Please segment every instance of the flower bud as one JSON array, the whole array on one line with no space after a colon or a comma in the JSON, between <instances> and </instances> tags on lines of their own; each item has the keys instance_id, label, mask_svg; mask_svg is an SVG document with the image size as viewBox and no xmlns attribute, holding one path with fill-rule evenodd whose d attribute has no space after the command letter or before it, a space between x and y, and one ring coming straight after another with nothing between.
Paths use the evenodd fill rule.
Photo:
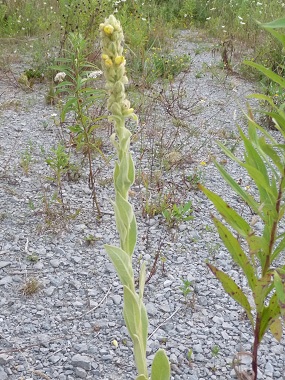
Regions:
<instances>
[{"instance_id":1,"label":"flower bud","mask_svg":"<svg viewBox=\"0 0 285 380\"><path fill-rule=\"evenodd\" d=\"M112 25L108 24L109 25L105 25L103 29L104 33L108 36L111 36L112 35L114 31L114 27Z\"/></svg>"}]
</instances>

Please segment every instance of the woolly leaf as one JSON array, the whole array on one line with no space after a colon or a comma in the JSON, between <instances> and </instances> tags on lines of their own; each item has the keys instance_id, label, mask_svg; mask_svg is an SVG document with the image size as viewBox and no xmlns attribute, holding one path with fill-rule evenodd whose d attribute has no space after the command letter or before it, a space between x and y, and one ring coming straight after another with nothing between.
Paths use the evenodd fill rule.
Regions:
<instances>
[{"instance_id":1,"label":"woolly leaf","mask_svg":"<svg viewBox=\"0 0 285 380\"><path fill-rule=\"evenodd\" d=\"M167 357L164 350L160 349L156 352L154 359L153 360L151 371L151 380L170 380L170 365Z\"/></svg>"},{"instance_id":2,"label":"woolly leaf","mask_svg":"<svg viewBox=\"0 0 285 380\"><path fill-rule=\"evenodd\" d=\"M104 245L105 249L108 255L114 266L122 284L131 288L133 288L133 270L132 268L130 256L124 251L120 248L114 246L108 245Z\"/></svg>"}]
</instances>

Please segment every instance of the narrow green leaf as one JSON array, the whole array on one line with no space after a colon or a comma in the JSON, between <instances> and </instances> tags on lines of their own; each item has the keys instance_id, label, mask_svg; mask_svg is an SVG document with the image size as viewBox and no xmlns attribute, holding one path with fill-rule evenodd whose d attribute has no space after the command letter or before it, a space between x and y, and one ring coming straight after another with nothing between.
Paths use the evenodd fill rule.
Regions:
<instances>
[{"instance_id":1,"label":"narrow green leaf","mask_svg":"<svg viewBox=\"0 0 285 380\"><path fill-rule=\"evenodd\" d=\"M232 227L241 235L246 238L249 234L251 232L251 228L249 224L235 211L219 196L213 192L203 186L203 185L199 184L198 186L212 202L218 211L227 222Z\"/></svg>"},{"instance_id":2,"label":"narrow green leaf","mask_svg":"<svg viewBox=\"0 0 285 380\"><path fill-rule=\"evenodd\" d=\"M250 177L253 179L259 190L261 202L268 200L268 197L272 202L276 197L276 189L272 189L271 184L267 182L269 181L267 179L259 170L252 166L248 164L244 164L243 166L245 167Z\"/></svg>"},{"instance_id":3,"label":"narrow green leaf","mask_svg":"<svg viewBox=\"0 0 285 380\"><path fill-rule=\"evenodd\" d=\"M218 219L214 217L213 220L216 227L220 236L223 241L225 246L228 250L232 258L236 264L238 264L243 271L247 279L249 285L252 290L255 288L256 278L253 266L248 259L246 255L242 249L238 241L232 234L226 226L221 223Z\"/></svg>"},{"instance_id":4,"label":"narrow green leaf","mask_svg":"<svg viewBox=\"0 0 285 380\"><path fill-rule=\"evenodd\" d=\"M267 29L274 28L285 28L285 18L281 18L267 23L261 23L260 26Z\"/></svg>"},{"instance_id":5,"label":"narrow green leaf","mask_svg":"<svg viewBox=\"0 0 285 380\"><path fill-rule=\"evenodd\" d=\"M156 352L154 359L153 360L151 371L151 380L170 380L170 375L171 377L170 370L170 364L166 354L164 350L160 349Z\"/></svg>"},{"instance_id":6,"label":"narrow green leaf","mask_svg":"<svg viewBox=\"0 0 285 380\"><path fill-rule=\"evenodd\" d=\"M267 101L273 108L276 108L276 106L273 101L272 98L266 95L257 93L253 93L255 94L251 94L246 97L249 99L255 99Z\"/></svg>"},{"instance_id":7,"label":"narrow green leaf","mask_svg":"<svg viewBox=\"0 0 285 380\"><path fill-rule=\"evenodd\" d=\"M252 209L255 213L259 213L258 212L259 205L255 200L248 192L244 191L240 185L234 180L224 168L224 167L217 162L215 162L215 165L218 169L223 177L232 188Z\"/></svg>"},{"instance_id":8,"label":"narrow green leaf","mask_svg":"<svg viewBox=\"0 0 285 380\"><path fill-rule=\"evenodd\" d=\"M271 277L271 273L267 273L261 278L260 278L256 281L256 285L253 291L253 296L255 301L257 312L261 312L264 306L266 298L270 288L272 289Z\"/></svg>"},{"instance_id":9,"label":"narrow green leaf","mask_svg":"<svg viewBox=\"0 0 285 380\"><path fill-rule=\"evenodd\" d=\"M147 346L148 330L148 317L147 313L146 308L143 302L141 300L141 328L142 336L141 338L145 353L146 351Z\"/></svg>"},{"instance_id":10,"label":"narrow green leaf","mask_svg":"<svg viewBox=\"0 0 285 380\"><path fill-rule=\"evenodd\" d=\"M260 146L260 147L265 154L269 157L270 157L274 164L276 165L280 172L283 172L283 165L281 161L280 155L276 152L271 144L267 144L264 137L263 137L259 140Z\"/></svg>"},{"instance_id":11,"label":"narrow green leaf","mask_svg":"<svg viewBox=\"0 0 285 380\"><path fill-rule=\"evenodd\" d=\"M282 337L282 322L280 318L275 318L269 327L272 334L278 342L280 342Z\"/></svg>"},{"instance_id":12,"label":"narrow green leaf","mask_svg":"<svg viewBox=\"0 0 285 380\"><path fill-rule=\"evenodd\" d=\"M104 247L108 255L114 266L122 284L129 287L129 288L133 288L134 287L133 282L134 284L133 272L131 260L130 256L124 251L120 248L114 246L108 245L104 245Z\"/></svg>"},{"instance_id":13,"label":"narrow green leaf","mask_svg":"<svg viewBox=\"0 0 285 380\"><path fill-rule=\"evenodd\" d=\"M232 278L230 278L227 274L208 263L206 264L221 283L225 291L237 302L242 306L246 313L252 325L254 324L253 319L251 312L251 307L249 303L247 298L241 289L235 282Z\"/></svg>"},{"instance_id":14,"label":"narrow green leaf","mask_svg":"<svg viewBox=\"0 0 285 380\"><path fill-rule=\"evenodd\" d=\"M259 341L261 341L264 335L267 331L269 328L271 324L275 319L277 317L281 314L279 305L276 292L274 293L271 298L268 306L264 308L261 314L261 320L259 336Z\"/></svg>"},{"instance_id":15,"label":"narrow green leaf","mask_svg":"<svg viewBox=\"0 0 285 380\"><path fill-rule=\"evenodd\" d=\"M145 284L146 272L146 266L145 262L143 262L140 269L139 286L139 297L141 301L143 298Z\"/></svg>"},{"instance_id":16,"label":"narrow green leaf","mask_svg":"<svg viewBox=\"0 0 285 380\"><path fill-rule=\"evenodd\" d=\"M277 296L280 303L285 303L285 285L282 280L277 271L274 271L274 284Z\"/></svg>"},{"instance_id":17,"label":"narrow green leaf","mask_svg":"<svg viewBox=\"0 0 285 380\"><path fill-rule=\"evenodd\" d=\"M281 252L284 251L285 247L285 235L274 250L271 257L270 263L272 264L274 260L278 257Z\"/></svg>"},{"instance_id":18,"label":"narrow green leaf","mask_svg":"<svg viewBox=\"0 0 285 380\"><path fill-rule=\"evenodd\" d=\"M264 74L265 75L270 79L275 82L279 84L281 87L285 89L285 81L282 77L275 73L271 70L264 67L264 66L251 61L244 61L244 64L253 67Z\"/></svg>"}]
</instances>

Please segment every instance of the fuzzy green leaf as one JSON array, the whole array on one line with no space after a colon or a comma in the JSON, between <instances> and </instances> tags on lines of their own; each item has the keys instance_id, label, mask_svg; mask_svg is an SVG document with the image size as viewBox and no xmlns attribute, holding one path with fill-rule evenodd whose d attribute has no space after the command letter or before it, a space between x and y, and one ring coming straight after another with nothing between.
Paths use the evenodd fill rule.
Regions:
<instances>
[{"instance_id":1,"label":"fuzzy green leaf","mask_svg":"<svg viewBox=\"0 0 285 380\"><path fill-rule=\"evenodd\" d=\"M147 345L148 329L148 317L147 313L146 308L143 302L141 300L141 330L142 334L141 338L144 350L146 352Z\"/></svg>"},{"instance_id":2,"label":"fuzzy green leaf","mask_svg":"<svg viewBox=\"0 0 285 380\"><path fill-rule=\"evenodd\" d=\"M124 250L131 256L134 250L136 244L137 234L136 220L134 215L133 208L129 202L122 197L120 193L116 192L116 198L114 206L117 228L120 236L122 249Z\"/></svg>"},{"instance_id":3,"label":"fuzzy green leaf","mask_svg":"<svg viewBox=\"0 0 285 380\"><path fill-rule=\"evenodd\" d=\"M108 255L114 266L122 284L131 288L135 287L134 286L133 271L130 256L124 251L120 248L114 246L108 245L104 245L105 249Z\"/></svg>"},{"instance_id":4,"label":"fuzzy green leaf","mask_svg":"<svg viewBox=\"0 0 285 380\"><path fill-rule=\"evenodd\" d=\"M253 318L251 312L251 307L249 303L247 298L239 286L227 274L208 263L206 264L221 283L225 291L237 302L242 306L246 313L249 319L253 326Z\"/></svg>"},{"instance_id":5,"label":"fuzzy green leaf","mask_svg":"<svg viewBox=\"0 0 285 380\"><path fill-rule=\"evenodd\" d=\"M142 374L138 376L137 375L136 380L148 380L148 378L144 375Z\"/></svg>"},{"instance_id":6,"label":"fuzzy green leaf","mask_svg":"<svg viewBox=\"0 0 285 380\"><path fill-rule=\"evenodd\" d=\"M130 335L133 341L134 341L135 337L139 330L140 322L140 310L138 297L134 290L133 292L128 286L124 286L124 307L123 312L125 321Z\"/></svg>"},{"instance_id":7,"label":"fuzzy green leaf","mask_svg":"<svg viewBox=\"0 0 285 380\"><path fill-rule=\"evenodd\" d=\"M139 286L139 296L142 301L143 298L144 289L145 285L146 271L146 266L145 262L143 262L140 269Z\"/></svg>"},{"instance_id":8,"label":"fuzzy green leaf","mask_svg":"<svg viewBox=\"0 0 285 380\"><path fill-rule=\"evenodd\" d=\"M169 361L166 354L164 350L160 349L156 352L154 359L153 360L151 371L151 380L170 380L170 375L171 377L170 370L170 366Z\"/></svg>"},{"instance_id":9,"label":"fuzzy green leaf","mask_svg":"<svg viewBox=\"0 0 285 380\"><path fill-rule=\"evenodd\" d=\"M146 355L146 354L143 343L140 338L137 334L134 334L133 338L134 350L134 355L137 369L139 374L143 374L147 375Z\"/></svg>"},{"instance_id":10,"label":"fuzzy green leaf","mask_svg":"<svg viewBox=\"0 0 285 380\"><path fill-rule=\"evenodd\" d=\"M200 184L198 186L212 202L218 211L230 226L234 228L239 234L246 238L249 234L251 232L251 228L249 224L218 195L206 188Z\"/></svg>"}]
</instances>

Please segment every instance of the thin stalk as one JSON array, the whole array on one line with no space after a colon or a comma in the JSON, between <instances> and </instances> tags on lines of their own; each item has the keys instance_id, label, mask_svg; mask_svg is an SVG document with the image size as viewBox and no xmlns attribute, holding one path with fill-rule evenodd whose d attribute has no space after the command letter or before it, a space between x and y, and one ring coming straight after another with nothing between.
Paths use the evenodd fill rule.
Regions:
<instances>
[{"instance_id":1,"label":"thin stalk","mask_svg":"<svg viewBox=\"0 0 285 380\"><path fill-rule=\"evenodd\" d=\"M253 380L257 380L258 362L258 350L260 342L259 337L260 329L261 317L260 313L257 313L256 321L255 325L254 334L254 341L252 355L252 368L254 375Z\"/></svg>"}]
</instances>

